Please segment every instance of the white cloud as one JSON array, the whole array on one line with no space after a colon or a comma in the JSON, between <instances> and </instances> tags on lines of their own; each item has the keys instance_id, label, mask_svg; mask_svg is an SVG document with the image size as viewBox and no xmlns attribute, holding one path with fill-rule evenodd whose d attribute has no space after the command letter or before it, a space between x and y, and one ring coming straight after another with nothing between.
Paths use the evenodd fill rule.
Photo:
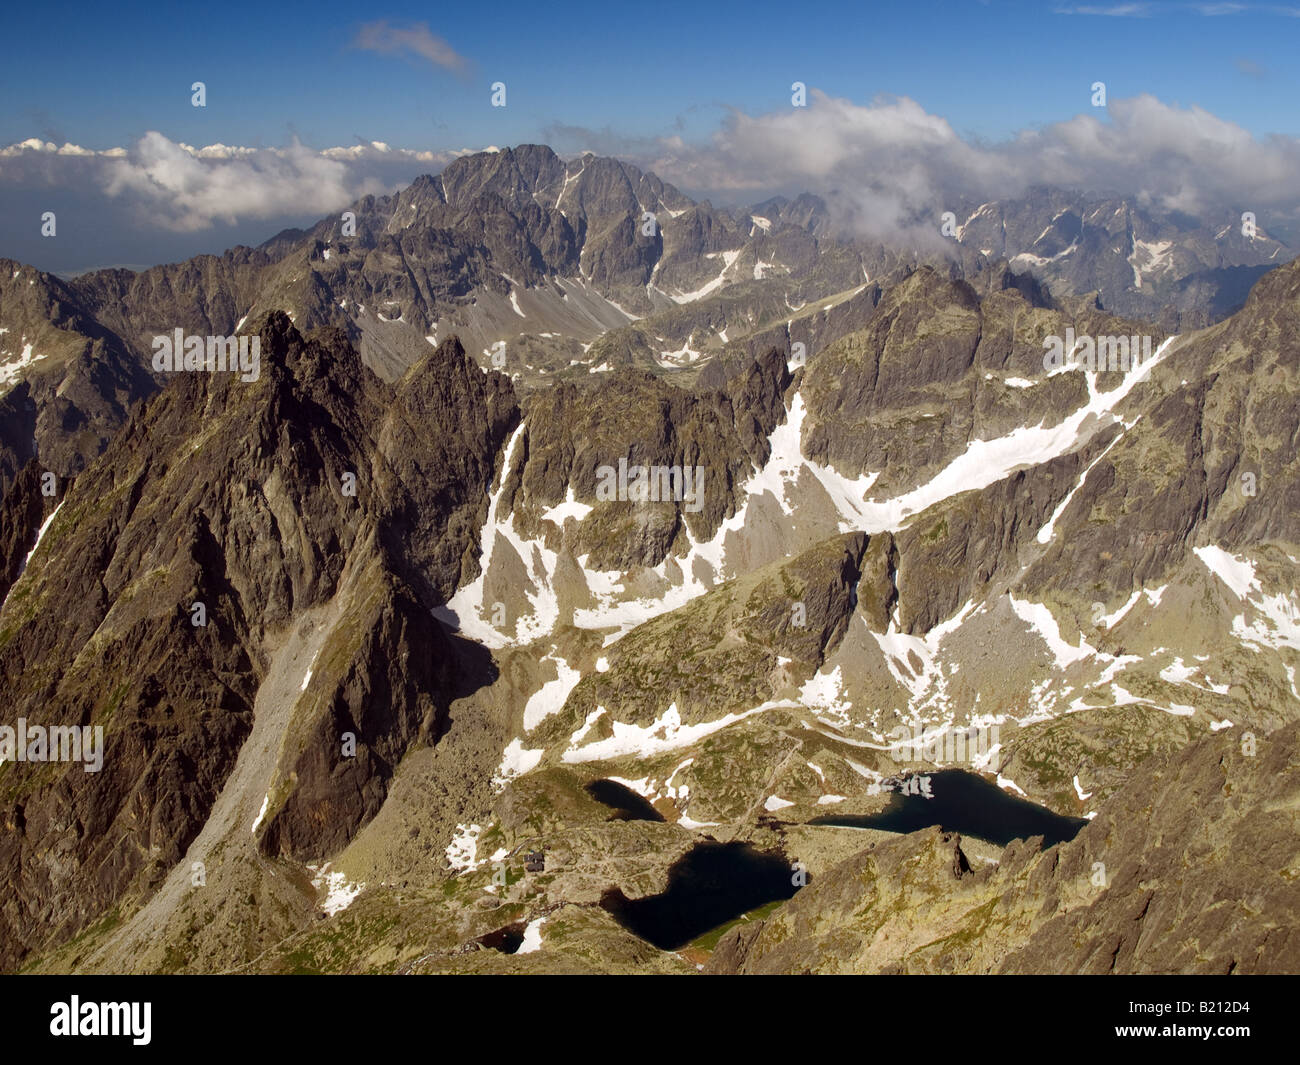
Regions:
<instances>
[{"instance_id":1,"label":"white cloud","mask_svg":"<svg viewBox=\"0 0 1300 1065\"><path fill-rule=\"evenodd\" d=\"M315 150L296 142L285 148L255 148L217 144L197 148L151 130L129 149L119 148L97 151L33 139L0 150L0 182L97 189L111 200L136 207L143 222L173 231L192 232L242 220L325 214L345 207L365 195L391 193L421 174L439 170L466 150L439 152L393 149L381 141Z\"/></svg>"},{"instance_id":2,"label":"white cloud","mask_svg":"<svg viewBox=\"0 0 1300 1065\"><path fill-rule=\"evenodd\" d=\"M937 217L952 204L1011 197L1038 183L1135 196L1143 205L1198 214L1228 210L1254 210L1263 220L1271 210L1294 218L1300 175L1300 139L1287 136L1260 137L1199 107L1179 108L1147 95L1112 101L1107 114L1083 114L991 144L961 137L946 120L906 97L882 97L867 105L835 98L813 89L807 108L788 108L755 117L734 111L707 145L693 147L674 137L663 140L656 157L639 160L662 177L685 187L741 198L775 190L812 190L856 218L862 230L883 234Z\"/></svg>"},{"instance_id":3,"label":"white cloud","mask_svg":"<svg viewBox=\"0 0 1300 1065\"><path fill-rule=\"evenodd\" d=\"M435 66L457 73L464 73L468 67L468 61L456 52L446 40L432 33L426 23L417 23L406 26L392 26L384 19L362 25L353 41L354 47L384 54L397 54L408 53L428 61Z\"/></svg>"},{"instance_id":4,"label":"white cloud","mask_svg":"<svg viewBox=\"0 0 1300 1065\"><path fill-rule=\"evenodd\" d=\"M324 213L368 193L383 193L383 184L366 177L356 182L343 162L329 159L298 144L284 150L244 154L229 151L212 155L196 153L154 131L145 135L126 159L117 159L108 166L106 191L111 197L130 192L163 211L167 224L181 230L203 229L215 221L233 222L241 217L269 217L299 208Z\"/></svg>"},{"instance_id":5,"label":"white cloud","mask_svg":"<svg viewBox=\"0 0 1300 1065\"><path fill-rule=\"evenodd\" d=\"M1069 7L1061 7L1054 9L1055 14L1100 16L1111 17L1137 17L1144 18L1149 17L1153 14L1154 4L1142 2L1107 5L1084 5Z\"/></svg>"}]
</instances>

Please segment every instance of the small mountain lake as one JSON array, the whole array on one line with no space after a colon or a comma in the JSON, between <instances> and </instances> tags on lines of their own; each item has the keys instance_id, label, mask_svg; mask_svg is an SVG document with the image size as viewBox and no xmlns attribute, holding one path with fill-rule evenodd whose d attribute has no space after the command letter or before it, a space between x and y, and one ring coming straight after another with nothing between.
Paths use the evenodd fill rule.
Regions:
<instances>
[{"instance_id":1,"label":"small mountain lake","mask_svg":"<svg viewBox=\"0 0 1300 1065\"><path fill-rule=\"evenodd\" d=\"M760 852L748 843L701 842L670 867L667 889L659 895L629 900L620 889L609 889L599 903L623 927L662 950L676 950L706 933L772 901L790 899L796 892L790 860L781 854Z\"/></svg>"},{"instance_id":2,"label":"small mountain lake","mask_svg":"<svg viewBox=\"0 0 1300 1065\"><path fill-rule=\"evenodd\" d=\"M907 833L937 825L945 832L955 832L1001 846L1013 840L1042 836L1044 848L1071 840L1088 823L1087 819L1059 815L1047 808L1009 793L980 775L959 769L947 769L924 774L930 778L931 797L893 792L888 806L878 813L869 815L834 815L815 818L808 824Z\"/></svg>"},{"instance_id":3,"label":"small mountain lake","mask_svg":"<svg viewBox=\"0 0 1300 1065\"><path fill-rule=\"evenodd\" d=\"M656 822L663 822L665 819L647 799L619 782L609 779L598 779L587 784L585 790L597 801L616 811L609 819L626 821L637 820Z\"/></svg>"}]
</instances>

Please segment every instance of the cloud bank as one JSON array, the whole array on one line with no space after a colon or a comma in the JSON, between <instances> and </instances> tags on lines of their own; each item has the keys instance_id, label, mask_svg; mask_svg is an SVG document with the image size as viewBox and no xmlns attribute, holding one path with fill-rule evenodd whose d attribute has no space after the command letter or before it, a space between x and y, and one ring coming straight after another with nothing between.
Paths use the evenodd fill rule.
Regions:
<instances>
[{"instance_id":1,"label":"cloud bank","mask_svg":"<svg viewBox=\"0 0 1300 1065\"><path fill-rule=\"evenodd\" d=\"M394 149L380 142L315 151L296 142L286 148L266 149L215 145L199 148L173 141L153 130L131 147L99 151L32 140L0 150L0 186L40 184L98 192L119 203L139 207L141 220L155 227L191 232L246 219L268 219L290 214L324 214L366 195L387 193L427 171L438 170L464 151L435 152Z\"/></svg>"},{"instance_id":2,"label":"cloud bank","mask_svg":"<svg viewBox=\"0 0 1300 1065\"><path fill-rule=\"evenodd\" d=\"M818 192L850 214L863 232L889 233L963 203L1013 197L1036 185L1057 185L1089 192L1130 195L1147 207L1199 215L1252 209L1259 217L1294 222L1300 202L1300 138L1276 136L1262 138L1199 107L1177 108L1148 95L1111 102L1108 112L1081 115L992 144L961 138L948 122L908 98L880 98L867 106L811 91L808 106L755 116L733 111L707 145L691 146L676 138L664 138L657 152L641 160L660 176L684 187L734 199L755 199L772 190Z\"/></svg>"},{"instance_id":3,"label":"cloud bank","mask_svg":"<svg viewBox=\"0 0 1300 1065\"><path fill-rule=\"evenodd\" d=\"M618 155L696 195L724 203L748 204L775 194L817 193L855 232L882 239L928 227L945 211L1019 195L1035 185L1055 185L1090 193L1132 196L1144 207L1211 218L1252 210L1266 232L1300 233L1300 138L1257 135L1202 108L1171 106L1148 94L1110 102L1110 106L992 143L961 137L945 119L906 97L881 97L866 105L810 90L808 106L752 115L733 109L704 142L690 143L677 135L621 141L612 131L553 125L544 134L563 153L591 147ZM12 203L52 209L56 201L96 217L107 234L129 232L133 249L107 261L159 261L147 248L148 235L256 233L259 242L287 225L303 225L369 194L391 193L423 173L433 173L469 150L416 151L373 142L318 150L296 143L284 148L192 147L151 131L131 147L98 151L34 140L0 150L0 191ZM51 251L19 209L0 221L0 248L15 258Z\"/></svg>"}]
</instances>

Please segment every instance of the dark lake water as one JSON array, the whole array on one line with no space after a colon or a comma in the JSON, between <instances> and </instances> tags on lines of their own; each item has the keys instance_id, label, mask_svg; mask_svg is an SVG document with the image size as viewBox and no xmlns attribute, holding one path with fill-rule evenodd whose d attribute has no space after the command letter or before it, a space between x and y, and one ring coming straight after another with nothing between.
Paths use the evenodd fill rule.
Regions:
<instances>
[{"instance_id":1,"label":"dark lake water","mask_svg":"<svg viewBox=\"0 0 1300 1065\"><path fill-rule=\"evenodd\" d=\"M514 954L523 943L524 937L525 922L519 921L495 930L477 938L477 942L488 948L507 954Z\"/></svg>"},{"instance_id":2,"label":"dark lake water","mask_svg":"<svg viewBox=\"0 0 1300 1065\"><path fill-rule=\"evenodd\" d=\"M832 815L813 819L809 824L856 828L869 828L907 834L936 824L944 831L956 832L1002 846L1014 839L1025 839L1042 835L1044 848L1070 840L1088 823L1087 819L1062 816L1044 807L1009 793L980 775L957 769L928 772L932 797L894 792L886 809L874 815Z\"/></svg>"},{"instance_id":3,"label":"dark lake water","mask_svg":"<svg viewBox=\"0 0 1300 1065\"><path fill-rule=\"evenodd\" d=\"M600 779L586 785L587 792L597 801L612 808L616 813L608 819L625 821L638 820L662 822L666 819L653 806L647 799L623 785L613 780Z\"/></svg>"},{"instance_id":4,"label":"dark lake water","mask_svg":"<svg viewBox=\"0 0 1300 1065\"><path fill-rule=\"evenodd\" d=\"M788 899L796 892L790 860L778 853L763 853L745 843L706 842L698 844L670 868L668 888L663 894L631 901L617 888L604 893L599 904L625 928L661 949L674 950L724 923L774 900Z\"/></svg>"}]
</instances>

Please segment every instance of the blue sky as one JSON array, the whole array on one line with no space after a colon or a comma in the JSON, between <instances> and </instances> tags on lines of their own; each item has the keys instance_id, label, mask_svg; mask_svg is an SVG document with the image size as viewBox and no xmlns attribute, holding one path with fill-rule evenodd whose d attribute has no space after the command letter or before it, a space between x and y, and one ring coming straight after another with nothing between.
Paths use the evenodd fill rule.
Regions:
<instances>
[{"instance_id":1,"label":"blue sky","mask_svg":"<svg viewBox=\"0 0 1300 1065\"><path fill-rule=\"evenodd\" d=\"M401 147L444 149L556 139L556 124L637 137L679 132L688 137L707 137L730 107L760 113L788 104L790 82L796 79L863 104L880 92L909 96L968 136L996 139L1086 110L1089 84L1104 79L1112 97L1151 92L1167 103L1202 107L1255 133L1300 133L1295 56L1300 53L1300 18L1280 14L1286 5L1162 4L1079 5L963 0L874 3L705 3L653 5L515 3L395 4L369 9L328 0L311 4L221 3L160 10L152 5L23 4L5 15L12 47L0 73L0 142L8 144L33 136L100 149L129 143L150 129L193 144L283 145L295 135L316 148L376 139ZM463 77L419 59L352 48L359 26L382 17L395 25L423 23L469 62ZM498 79L509 87L506 109L488 107L488 85ZM1138 9L1147 17L1055 13L1070 6L1085 10ZM210 96L205 110L189 106L189 85L204 79Z\"/></svg>"}]
</instances>

